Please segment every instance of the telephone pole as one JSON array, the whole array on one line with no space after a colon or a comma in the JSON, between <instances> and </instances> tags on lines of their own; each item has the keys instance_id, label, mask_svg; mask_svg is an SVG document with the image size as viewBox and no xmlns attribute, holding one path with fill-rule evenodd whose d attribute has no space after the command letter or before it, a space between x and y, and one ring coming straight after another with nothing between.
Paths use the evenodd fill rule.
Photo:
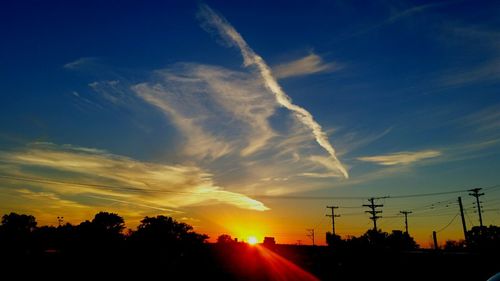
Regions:
<instances>
[{"instance_id":1,"label":"telephone pole","mask_svg":"<svg viewBox=\"0 0 500 281\"><path fill-rule=\"evenodd\" d=\"M477 210L479 215L479 219L481 230L483 227L482 214L481 210L481 206L480 202L479 197L485 195L484 193L480 193L478 192L482 189L480 188L476 188L469 190L469 191L473 192L468 194L476 198L477 206Z\"/></svg>"},{"instance_id":2,"label":"telephone pole","mask_svg":"<svg viewBox=\"0 0 500 281\"><path fill-rule=\"evenodd\" d=\"M433 231L433 239L434 249L436 250L440 249L439 248L437 240L437 236L436 231Z\"/></svg>"},{"instance_id":3,"label":"telephone pole","mask_svg":"<svg viewBox=\"0 0 500 281\"><path fill-rule=\"evenodd\" d=\"M334 212L335 209L340 208L337 206L328 206L325 208L331 209L331 215L326 214L327 217L331 217L332 221L332 235L335 236L335 217L340 217L340 215L336 215Z\"/></svg>"},{"instance_id":4,"label":"telephone pole","mask_svg":"<svg viewBox=\"0 0 500 281\"><path fill-rule=\"evenodd\" d=\"M458 202L459 204L461 217L463 229L465 242L468 243L468 240L467 229L464 214L462 201L460 195L458 198Z\"/></svg>"},{"instance_id":5,"label":"telephone pole","mask_svg":"<svg viewBox=\"0 0 500 281\"><path fill-rule=\"evenodd\" d=\"M312 245L315 246L315 234L314 229L306 229L307 233L308 231L307 238L308 236L311 240L312 238Z\"/></svg>"},{"instance_id":6,"label":"telephone pole","mask_svg":"<svg viewBox=\"0 0 500 281\"><path fill-rule=\"evenodd\" d=\"M413 211L408 211L404 210L406 211L401 211L399 212L405 216L405 226L406 234L409 234L408 229L408 222L407 218L408 214L411 214L412 212Z\"/></svg>"},{"instance_id":7,"label":"telephone pole","mask_svg":"<svg viewBox=\"0 0 500 281\"><path fill-rule=\"evenodd\" d=\"M372 197L367 200L371 203L370 204L366 204L362 205L362 206L370 208L370 210L364 212L371 214L371 217L370 218L373 222L374 227L373 228L374 231L377 231L377 227L376 223L377 219L382 218L376 214L381 213L383 212L375 209L384 206L381 204L375 204L375 202L374 202L376 198Z\"/></svg>"}]
</instances>

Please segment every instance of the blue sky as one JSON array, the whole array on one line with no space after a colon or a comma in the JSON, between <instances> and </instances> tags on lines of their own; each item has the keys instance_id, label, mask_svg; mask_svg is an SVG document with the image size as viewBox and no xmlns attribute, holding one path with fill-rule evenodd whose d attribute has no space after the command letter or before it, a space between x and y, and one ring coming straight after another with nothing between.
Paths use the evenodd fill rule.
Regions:
<instances>
[{"instance_id":1,"label":"blue sky","mask_svg":"<svg viewBox=\"0 0 500 281\"><path fill-rule=\"evenodd\" d=\"M499 184L500 100L498 90L500 79L500 5L494 1L291 1L206 2L190 1L18 1L1 4L0 28L3 39L0 48L0 163L4 175L122 187L112 192L100 187L89 188L2 179L3 211L45 212L47 224L62 210L72 209L68 218L81 219L97 209L114 208L132 220L159 210L184 219L208 232L217 233L215 225L237 235L230 222L239 219L278 227L276 223L286 212L304 212L304 217L285 227L288 237L298 237L303 226L323 215L326 202L263 200L257 196L376 196L448 191ZM362 213L346 226L346 232L356 234L354 224L368 221ZM440 198L428 198L405 203L409 209ZM500 194L492 192L484 203L494 205ZM204 225L200 212L218 223ZM499 216L498 211L488 213L492 224ZM436 219L436 226L445 225L449 218ZM423 224L422 233L432 231ZM220 214L234 211L234 217ZM140 189L131 193L123 188Z\"/></svg>"}]
</instances>

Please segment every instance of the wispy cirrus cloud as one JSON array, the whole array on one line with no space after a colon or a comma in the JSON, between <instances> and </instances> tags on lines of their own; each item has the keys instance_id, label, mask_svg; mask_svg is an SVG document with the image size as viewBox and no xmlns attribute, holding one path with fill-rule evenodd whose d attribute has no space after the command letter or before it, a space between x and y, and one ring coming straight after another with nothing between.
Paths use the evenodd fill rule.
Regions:
<instances>
[{"instance_id":1,"label":"wispy cirrus cloud","mask_svg":"<svg viewBox=\"0 0 500 281\"><path fill-rule=\"evenodd\" d=\"M478 111L464 116L455 121L456 123L473 129L474 131L482 133L500 134L500 104L496 104L487 107Z\"/></svg>"},{"instance_id":2,"label":"wispy cirrus cloud","mask_svg":"<svg viewBox=\"0 0 500 281\"><path fill-rule=\"evenodd\" d=\"M83 57L67 63L63 65L63 68L70 70L75 70L80 68L84 66L89 64L94 63L97 61L97 58L93 57Z\"/></svg>"},{"instance_id":3,"label":"wispy cirrus cloud","mask_svg":"<svg viewBox=\"0 0 500 281\"><path fill-rule=\"evenodd\" d=\"M190 182L194 189L207 179L206 185L218 187L211 192L214 196L191 203L192 198L204 198L197 195L172 194L150 198L149 191L137 197L132 195L99 190L92 193L93 198L119 203L128 202L138 207L149 206L156 208L193 206L197 204L226 203L248 209L261 210L268 208L259 202L247 201L249 205L245 206L246 194L289 193L321 188L321 183L310 183L311 176L320 181L347 176L347 171L337 158L325 132L308 111L292 103L289 97L283 92L270 72L270 68L262 60L255 71L233 70L217 66L194 63L178 63L153 72L142 82L131 83L121 78L93 82L88 85L97 95L89 95L93 102L104 103L105 108L118 107L128 109L123 111L132 113L155 110L153 123L160 124L157 112L162 113L168 126L157 126L163 129L174 130L176 163L185 163L179 166L194 168L178 176L192 178ZM124 177L116 178L113 170L101 170L98 174L106 181L134 186L137 182L122 183ZM326 69L332 67L321 60L313 67ZM134 162L133 166L152 164L127 158L122 160ZM259 57L250 48L252 61L259 61ZM191 192L187 184L179 189ZM314 64L315 57L311 56L308 62ZM157 204L157 198L162 198L163 205ZM102 182L102 178L90 179ZM280 111L280 106L289 109ZM170 186L167 180L163 186ZM111 155L111 158L123 156ZM173 167L166 164L161 167ZM170 172L158 172L166 175ZM225 186L224 191L218 186ZM156 167L147 170L160 169Z\"/></svg>"},{"instance_id":4,"label":"wispy cirrus cloud","mask_svg":"<svg viewBox=\"0 0 500 281\"><path fill-rule=\"evenodd\" d=\"M35 184L49 191L40 194L60 197L69 195L98 196L112 201L123 202L129 202L133 205L150 206L156 208L179 208L188 206L220 203L232 205L241 208L262 211L269 209L263 204L242 194L225 190L214 183L211 174L195 166L181 165L171 165L139 161L128 157L112 154L102 150L66 145L60 146L48 143L36 143L23 150L13 151L4 151L0 153L0 162L2 166L2 170L12 176L31 177L43 177L47 184L42 181ZM50 184L50 180L67 182L65 184ZM30 195L35 193L24 193Z\"/></svg>"},{"instance_id":5,"label":"wispy cirrus cloud","mask_svg":"<svg viewBox=\"0 0 500 281\"><path fill-rule=\"evenodd\" d=\"M131 86L134 93L164 113L186 137L185 154L202 158L218 159L236 150L242 156L249 156L265 148L266 144L276 135L268 120L270 116L274 114L277 104L271 96L267 94L267 89L251 74L235 71L213 66L194 64L179 64L170 68L157 71L151 81Z\"/></svg>"},{"instance_id":6,"label":"wispy cirrus cloud","mask_svg":"<svg viewBox=\"0 0 500 281\"><path fill-rule=\"evenodd\" d=\"M410 18L418 14L423 13L429 10L449 5L453 4L453 1L444 1L440 2L431 3L427 4L417 5L403 9L392 7L391 8L392 13L382 21L376 24L367 27L354 33L350 36L359 36L372 31L376 30L403 20L407 18Z\"/></svg>"},{"instance_id":7,"label":"wispy cirrus cloud","mask_svg":"<svg viewBox=\"0 0 500 281\"><path fill-rule=\"evenodd\" d=\"M313 53L312 53L304 57L290 62L277 65L273 66L272 68L274 76L278 79L300 76L308 75L317 73L337 71L344 67L335 62L325 63L321 57Z\"/></svg>"},{"instance_id":8,"label":"wispy cirrus cloud","mask_svg":"<svg viewBox=\"0 0 500 281\"><path fill-rule=\"evenodd\" d=\"M445 25L444 30L446 42L460 42L460 48L463 48L463 44L470 44L472 50L482 55L473 57L481 60L471 62L453 67L447 70L438 78L438 82L445 87L457 87L468 86L477 83L498 83L500 80L500 32L487 26L469 25L462 25L454 23Z\"/></svg>"},{"instance_id":9,"label":"wispy cirrus cloud","mask_svg":"<svg viewBox=\"0 0 500 281\"><path fill-rule=\"evenodd\" d=\"M321 151L309 129L294 117L290 111L279 110L279 106L274 97L254 72L236 71L217 66L189 63L179 63L154 72L145 82L131 85L121 81L103 81L90 83L90 87L98 94L95 102L105 103L109 106L124 107L134 115L155 108L165 116L164 122L169 123L180 133L174 135L178 144L175 149L178 163L193 163L213 173L215 178L224 185L243 192L259 190L263 193L275 189L275 185L264 184L254 185L262 178L286 178L295 181L300 177L314 177L320 173L322 178L338 178L343 176L329 157L323 157L332 164L328 166L313 160L309 155L317 155ZM157 118L148 123L162 124ZM162 117L154 114L155 118Z\"/></svg>"},{"instance_id":10,"label":"wispy cirrus cloud","mask_svg":"<svg viewBox=\"0 0 500 281\"><path fill-rule=\"evenodd\" d=\"M441 151L433 150L423 150L425 151L409 152L399 152L390 154L382 155L370 156L360 157L356 158L361 161L375 163L381 165L389 166L396 165L405 165L420 161L431 158L434 158L442 155Z\"/></svg>"},{"instance_id":11,"label":"wispy cirrus cloud","mask_svg":"<svg viewBox=\"0 0 500 281\"><path fill-rule=\"evenodd\" d=\"M448 70L440 79L440 83L444 86L449 87L459 87L481 82L500 82L500 51L497 57L477 64L472 67L457 67L457 68Z\"/></svg>"},{"instance_id":12,"label":"wispy cirrus cloud","mask_svg":"<svg viewBox=\"0 0 500 281\"><path fill-rule=\"evenodd\" d=\"M311 130L318 144L330 154L330 160L336 168L345 178L349 178L347 170L337 158L335 150L328 139L320 124L317 123L311 113L305 109L293 103L291 99L282 89L273 75L270 68L261 56L254 52L243 38L230 23L221 16L214 12L209 6L201 4L199 10L199 17L204 21L205 27L214 29L227 43L239 49L243 58L245 66L254 66L261 79L263 84L270 90L279 104L292 112L297 119Z\"/></svg>"}]
</instances>

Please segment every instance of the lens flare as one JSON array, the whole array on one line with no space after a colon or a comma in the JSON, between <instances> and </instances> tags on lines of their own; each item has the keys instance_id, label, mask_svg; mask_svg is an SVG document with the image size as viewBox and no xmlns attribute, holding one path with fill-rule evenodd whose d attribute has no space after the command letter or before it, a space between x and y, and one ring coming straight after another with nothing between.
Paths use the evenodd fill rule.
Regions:
<instances>
[{"instance_id":1,"label":"lens flare","mask_svg":"<svg viewBox=\"0 0 500 281\"><path fill-rule=\"evenodd\" d=\"M258 242L257 238L253 236L249 236L251 237L248 237L248 244L252 245L256 245Z\"/></svg>"}]
</instances>

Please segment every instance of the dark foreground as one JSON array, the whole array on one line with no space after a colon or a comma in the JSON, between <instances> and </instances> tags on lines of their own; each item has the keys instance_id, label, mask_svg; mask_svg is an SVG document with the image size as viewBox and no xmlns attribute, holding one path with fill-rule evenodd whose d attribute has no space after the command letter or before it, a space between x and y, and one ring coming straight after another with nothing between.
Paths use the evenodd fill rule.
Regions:
<instances>
[{"instance_id":1,"label":"dark foreground","mask_svg":"<svg viewBox=\"0 0 500 281\"><path fill-rule=\"evenodd\" d=\"M383 251L346 251L339 252L327 247L320 247L285 245L276 245L268 248L263 246L252 246L240 243L226 245L222 244L207 244L195 251L185 252L176 258L163 252L159 254L151 250L117 248L112 251L101 251L96 248L81 249L77 252L65 253L51 251L35 254L26 253L8 257L2 255L1 267L2 280L23 280L30 277L38 279L43 278L66 280L88 278L94 280L127 280L131 279L144 280L339 280L485 280L500 271L500 259L498 253L468 253L432 251L399 252Z\"/></svg>"}]
</instances>

